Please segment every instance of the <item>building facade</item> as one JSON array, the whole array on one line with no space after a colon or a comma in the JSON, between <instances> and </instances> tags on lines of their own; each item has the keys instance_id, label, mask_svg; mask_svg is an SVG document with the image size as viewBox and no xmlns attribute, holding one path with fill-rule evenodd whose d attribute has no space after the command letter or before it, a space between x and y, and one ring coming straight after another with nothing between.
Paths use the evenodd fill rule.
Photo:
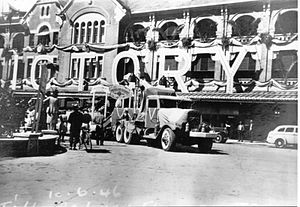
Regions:
<instances>
[{"instance_id":1,"label":"building facade","mask_svg":"<svg viewBox=\"0 0 300 207\"><path fill-rule=\"evenodd\" d=\"M297 118L298 60L298 5L296 0L281 1L277 0L246 0L225 0L221 2L216 0L176 1L116 0L90 1L76 0L65 1L47 0L40 0L17 22L22 27L20 31L16 31L14 35L22 34L24 45L22 53L12 51L10 58L1 54L2 81L11 81L11 88L18 94L32 94L37 89L42 64L51 62L60 67L49 68L49 77L48 88L55 87L61 92L80 95L86 93L105 79L112 84L118 84L129 74L135 74L143 83L172 87L182 96L194 99L197 107L203 110L208 120L219 124L231 119L233 127L238 120L254 119L258 126L268 126L268 129L280 124L297 124ZM0 47L7 51L8 45L13 45L11 40L7 45L7 31L2 23ZM256 132L260 136L264 137L264 132Z\"/></svg>"}]
</instances>

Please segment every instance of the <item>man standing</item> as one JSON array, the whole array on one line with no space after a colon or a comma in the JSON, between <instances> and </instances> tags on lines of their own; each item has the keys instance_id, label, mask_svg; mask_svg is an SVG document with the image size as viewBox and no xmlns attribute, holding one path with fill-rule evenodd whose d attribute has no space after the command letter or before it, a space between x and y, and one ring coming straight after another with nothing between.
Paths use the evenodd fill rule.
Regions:
<instances>
[{"instance_id":1,"label":"man standing","mask_svg":"<svg viewBox=\"0 0 300 207\"><path fill-rule=\"evenodd\" d=\"M252 143L253 141L253 120L250 120L249 129L250 142Z\"/></svg>"},{"instance_id":2,"label":"man standing","mask_svg":"<svg viewBox=\"0 0 300 207\"><path fill-rule=\"evenodd\" d=\"M78 105L74 105L73 108L74 111L70 114L68 121L71 124L70 129L70 148L71 150L73 145L73 149L76 150L76 144L79 143L80 134L81 128L83 121L83 115L78 109Z\"/></svg>"},{"instance_id":3,"label":"man standing","mask_svg":"<svg viewBox=\"0 0 300 207\"><path fill-rule=\"evenodd\" d=\"M243 142L244 136L244 132L245 128L243 123L241 122L243 121L240 121L237 129L238 137L238 141L239 141Z\"/></svg>"}]
</instances>

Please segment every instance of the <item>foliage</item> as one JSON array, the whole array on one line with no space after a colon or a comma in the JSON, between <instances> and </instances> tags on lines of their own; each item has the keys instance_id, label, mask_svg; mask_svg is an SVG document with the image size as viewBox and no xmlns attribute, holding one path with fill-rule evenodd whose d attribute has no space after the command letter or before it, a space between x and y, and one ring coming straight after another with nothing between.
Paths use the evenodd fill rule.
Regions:
<instances>
[{"instance_id":1,"label":"foliage","mask_svg":"<svg viewBox=\"0 0 300 207\"><path fill-rule=\"evenodd\" d=\"M13 132L20 127L20 124L24 119L27 106L27 100L23 98L14 98L7 84L2 88L0 86L0 115L1 113L0 120L0 136L5 136L9 135Z\"/></svg>"}]
</instances>

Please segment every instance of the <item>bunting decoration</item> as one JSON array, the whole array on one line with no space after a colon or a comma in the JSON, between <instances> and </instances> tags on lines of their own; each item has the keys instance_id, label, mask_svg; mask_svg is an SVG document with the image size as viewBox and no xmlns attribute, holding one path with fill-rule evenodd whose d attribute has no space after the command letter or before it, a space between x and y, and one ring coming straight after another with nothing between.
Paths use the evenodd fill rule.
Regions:
<instances>
[{"instance_id":1,"label":"bunting decoration","mask_svg":"<svg viewBox=\"0 0 300 207\"><path fill-rule=\"evenodd\" d=\"M245 91L244 89L243 91L247 92L251 92L253 89L254 87L258 87L262 89L269 90L273 88L273 89L286 90L297 90L298 88L298 83L291 85L282 84L279 82L273 79L268 80L270 81L263 82L252 80L246 83L236 82L234 82L234 84L238 84L242 86L243 87L247 87L245 88L251 87L252 89L251 91L247 90ZM186 82L185 83L189 90L190 91L202 90L205 87L217 87L217 89L221 88L226 87L226 81L221 81L213 80L209 82L198 82L197 80L191 79Z\"/></svg>"}]
</instances>

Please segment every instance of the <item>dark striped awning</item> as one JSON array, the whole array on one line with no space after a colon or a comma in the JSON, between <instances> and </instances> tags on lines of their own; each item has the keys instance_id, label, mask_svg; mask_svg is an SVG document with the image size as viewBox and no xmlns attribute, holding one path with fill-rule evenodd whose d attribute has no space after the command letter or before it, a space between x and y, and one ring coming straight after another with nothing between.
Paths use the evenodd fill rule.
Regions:
<instances>
[{"instance_id":1,"label":"dark striped awning","mask_svg":"<svg viewBox=\"0 0 300 207\"><path fill-rule=\"evenodd\" d=\"M204 91L206 92L192 92L184 93L178 92L177 95L182 97L189 98L193 100L203 101L214 102L229 102L250 103L276 103L280 102L285 103L297 103L298 99L298 96L297 91L258 91L247 93L236 93L230 94L223 92Z\"/></svg>"}]
</instances>

